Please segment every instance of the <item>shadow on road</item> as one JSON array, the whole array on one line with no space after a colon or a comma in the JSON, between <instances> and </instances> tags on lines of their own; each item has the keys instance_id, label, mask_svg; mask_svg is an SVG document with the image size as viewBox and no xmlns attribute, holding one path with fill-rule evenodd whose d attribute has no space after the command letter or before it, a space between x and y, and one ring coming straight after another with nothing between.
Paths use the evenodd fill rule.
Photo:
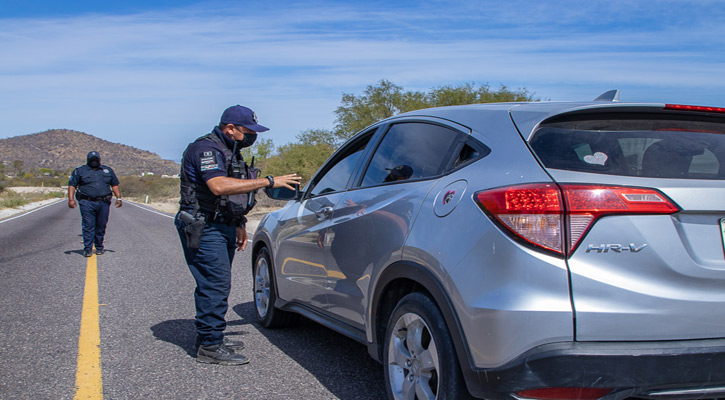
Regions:
<instances>
[{"instance_id":1,"label":"shadow on road","mask_svg":"<svg viewBox=\"0 0 725 400\"><path fill-rule=\"evenodd\" d=\"M153 334L156 339L165 341L180 347L192 357L196 357L196 351L195 344L196 336L195 319L177 319L175 320L170 320L159 323L151 327Z\"/></svg>"},{"instance_id":2,"label":"shadow on road","mask_svg":"<svg viewBox=\"0 0 725 400\"><path fill-rule=\"evenodd\" d=\"M175 345L181 348L190 356L195 358L197 353L196 344L196 328L194 319L178 319L161 322L155 325L150 328L155 338ZM227 326L243 325L242 321L228 321ZM225 332L225 336L230 337L243 334L239 332Z\"/></svg>"},{"instance_id":3,"label":"shadow on road","mask_svg":"<svg viewBox=\"0 0 725 400\"><path fill-rule=\"evenodd\" d=\"M363 392L366 399L386 399L383 367L370 357L365 346L325 327L305 318L301 318L293 327L282 329L265 329L257 323L253 301L235 305L233 309L242 319L241 324L251 323L274 345L317 378L319 382L338 398L345 400L360 399Z\"/></svg>"},{"instance_id":4,"label":"shadow on road","mask_svg":"<svg viewBox=\"0 0 725 400\"><path fill-rule=\"evenodd\" d=\"M68 250L64 251L64 254L68 255L71 254L75 254L82 255L83 253L83 249L78 249L80 250ZM115 253L115 251L114 250L106 249L103 251L106 253Z\"/></svg>"}]
</instances>

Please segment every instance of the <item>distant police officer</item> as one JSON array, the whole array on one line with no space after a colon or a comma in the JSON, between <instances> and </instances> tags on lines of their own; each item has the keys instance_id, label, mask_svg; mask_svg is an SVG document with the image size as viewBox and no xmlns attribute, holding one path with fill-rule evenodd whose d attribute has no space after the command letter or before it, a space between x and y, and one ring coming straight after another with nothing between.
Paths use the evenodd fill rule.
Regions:
<instances>
[{"instance_id":1,"label":"distant police officer","mask_svg":"<svg viewBox=\"0 0 725 400\"><path fill-rule=\"evenodd\" d=\"M82 228L84 248L83 255L89 258L92 254L92 248L95 243L96 255L104 254L104 239L109 213L109 209L113 193L116 198L115 207L121 207L122 203L118 180L114 172L111 168L100 163L100 156L98 152L92 151L87 154L87 164L77 167L70 176L68 187L68 204L69 208L76 208L76 198L80 207L80 211L82 218Z\"/></svg>"},{"instance_id":2,"label":"distant police officer","mask_svg":"<svg viewBox=\"0 0 725 400\"><path fill-rule=\"evenodd\" d=\"M292 188L301 181L296 174L275 177L257 178L257 170L248 166L241 157L240 150L253 144L259 132L268 131L266 127L258 124L256 116L251 109L238 105L227 108L223 113L219 125L210 133L199 138L188 146L183 156L180 178L180 209L175 219L186 261L197 284L194 295L196 308L197 362L231 365L246 364L249 358L233 351L243 348L244 343L224 338L225 320L231 286L231 266L235 250L245 250L247 243L246 220L245 216L254 205L251 193L263 187L281 187Z\"/></svg>"}]
</instances>

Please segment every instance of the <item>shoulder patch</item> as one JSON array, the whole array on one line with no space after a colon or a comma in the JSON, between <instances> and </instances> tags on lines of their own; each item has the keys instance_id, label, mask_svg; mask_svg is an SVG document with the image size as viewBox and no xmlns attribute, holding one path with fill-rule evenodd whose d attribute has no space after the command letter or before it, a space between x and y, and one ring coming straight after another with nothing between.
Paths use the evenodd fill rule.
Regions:
<instances>
[{"instance_id":1,"label":"shoulder patch","mask_svg":"<svg viewBox=\"0 0 725 400\"><path fill-rule=\"evenodd\" d=\"M210 170L219 169L219 164L217 158L216 152L212 151L206 151L201 154L199 159L201 171L206 171Z\"/></svg>"}]
</instances>

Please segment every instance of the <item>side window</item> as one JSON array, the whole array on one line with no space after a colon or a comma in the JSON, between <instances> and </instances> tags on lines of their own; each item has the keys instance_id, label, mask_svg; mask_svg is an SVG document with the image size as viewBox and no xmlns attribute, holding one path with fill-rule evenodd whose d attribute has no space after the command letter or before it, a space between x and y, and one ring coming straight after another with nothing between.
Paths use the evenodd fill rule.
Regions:
<instances>
[{"instance_id":1,"label":"side window","mask_svg":"<svg viewBox=\"0 0 725 400\"><path fill-rule=\"evenodd\" d=\"M350 178L359 159L362 155L371 137L373 132L370 132L365 139L352 144L347 148L340 151L339 155L334 163L315 184L310 191L311 197L344 190Z\"/></svg>"},{"instance_id":2,"label":"side window","mask_svg":"<svg viewBox=\"0 0 725 400\"><path fill-rule=\"evenodd\" d=\"M445 165L450 159L451 150L459 141L460 135L457 131L438 125L414 122L416 123L403 123L392 125L381 142L372 158L363 178L362 186L373 186L395 181L424 178L438 175L443 172Z\"/></svg>"},{"instance_id":3,"label":"side window","mask_svg":"<svg viewBox=\"0 0 725 400\"><path fill-rule=\"evenodd\" d=\"M457 156L455 161L452 167L454 169L469 162L478 158L486 154L478 150L468 144L464 144L460 152Z\"/></svg>"}]
</instances>

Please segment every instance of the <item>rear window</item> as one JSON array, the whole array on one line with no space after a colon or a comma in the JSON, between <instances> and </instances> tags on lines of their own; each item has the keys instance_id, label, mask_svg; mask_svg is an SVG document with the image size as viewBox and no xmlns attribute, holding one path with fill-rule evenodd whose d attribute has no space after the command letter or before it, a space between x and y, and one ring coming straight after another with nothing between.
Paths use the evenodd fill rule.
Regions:
<instances>
[{"instance_id":1,"label":"rear window","mask_svg":"<svg viewBox=\"0 0 725 400\"><path fill-rule=\"evenodd\" d=\"M544 123L534 134L529 142L535 153L547 168L625 176L688 179L725 179L725 124L722 119L688 119L684 116L649 114L623 117L620 113L600 115L565 117Z\"/></svg>"}]
</instances>

